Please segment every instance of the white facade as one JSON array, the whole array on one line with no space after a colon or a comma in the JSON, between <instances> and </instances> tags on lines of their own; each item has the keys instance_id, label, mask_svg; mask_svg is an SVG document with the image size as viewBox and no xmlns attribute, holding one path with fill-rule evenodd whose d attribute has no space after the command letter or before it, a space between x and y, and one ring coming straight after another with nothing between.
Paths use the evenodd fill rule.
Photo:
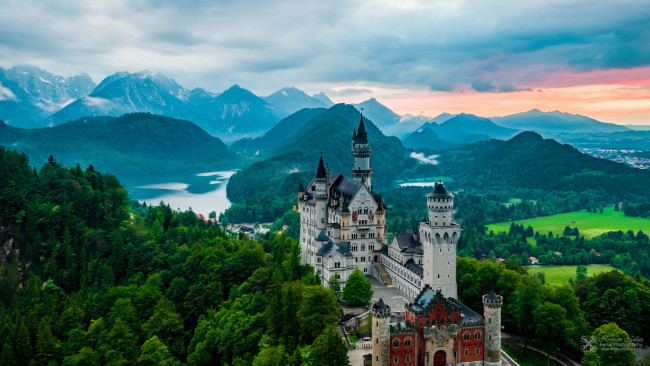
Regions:
<instances>
[{"instance_id":1,"label":"white facade","mask_svg":"<svg viewBox=\"0 0 650 366\"><path fill-rule=\"evenodd\" d=\"M321 277L323 284L327 283L331 276L338 275L343 286L354 269L359 268L365 275L382 277L373 260L378 261L388 274L393 284L409 298L414 299L427 284L435 290L441 290L447 296L457 299L456 276L456 246L461 233L461 227L452 221L453 197L439 182L427 197L429 220L421 223L415 231L410 230L404 234L396 234L390 246L385 244L385 207L380 196L372 191L371 181L372 171L369 161L371 151L362 118L358 130L354 132L351 147L354 157L353 180L326 169L321 156L316 176L306 188L301 187L299 195L301 261L314 267Z\"/></svg>"},{"instance_id":2,"label":"white facade","mask_svg":"<svg viewBox=\"0 0 650 366\"><path fill-rule=\"evenodd\" d=\"M354 179L348 178L340 174L331 172L325 167L321 156L316 176L306 189L300 188L298 208L300 213L300 242L302 263L310 264L316 269L325 285L333 274L338 274L342 285L357 266L368 277L373 274L372 253L380 249L385 239L385 209L380 196L374 193L370 185L372 172L369 161L370 150L364 125L361 119L358 134L356 130L351 145L356 164L352 170Z\"/></svg>"}]
</instances>

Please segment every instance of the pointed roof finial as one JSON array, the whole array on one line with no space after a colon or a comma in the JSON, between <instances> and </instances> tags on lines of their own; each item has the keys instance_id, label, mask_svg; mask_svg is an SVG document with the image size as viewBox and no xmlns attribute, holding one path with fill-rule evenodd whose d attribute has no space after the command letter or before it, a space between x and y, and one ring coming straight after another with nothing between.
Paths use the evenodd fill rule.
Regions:
<instances>
[{"instance_id":1,"label":"pointed roof finial","mask_svg":"<svg viewBox=\"0 0 650 366\"><path fill-rule=\"evenodd\" d=\"M367 134L364 123L363 119L363 115L361 113L360 123L358 129L357 137L356 142L359 144L366 144L368 143Z\"/></svg>"},{"instance_id":2,"label":"pointed roof finial","mask_svg":"<svg viewBox=\"0 0 650 366\"><path fill-rule=\"evenodd\" d=\"M322 151L321 154L318 167L318 168L316 176L317 180L319 178L323 178L323 180L327 176L323 161L322 155Z\"/></svg>"}]
</instances>

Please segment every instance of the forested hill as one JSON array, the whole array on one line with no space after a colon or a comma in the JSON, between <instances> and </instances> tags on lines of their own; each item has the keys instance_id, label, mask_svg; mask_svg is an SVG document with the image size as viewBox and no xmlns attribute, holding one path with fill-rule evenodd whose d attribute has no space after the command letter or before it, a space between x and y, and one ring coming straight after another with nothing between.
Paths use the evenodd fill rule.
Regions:
<instances>
[{"instance_id":1,"label":"forested hill","mask_svg":"<svg viewBox=\"0 0 650 366\"><path fill-rule=\"evenodd\" d=\"M97 170L108 171L122 178L180 173L189 174L237 167L241 159L220 140L211 136L199 127L188 121L143 113L135 113L116 118L110 117L89 117L49 128L35 129L20 129L0 124L0 144L28 154L36 166L41 166L52 154L57 161L70 166L75 166L78 162L84 169L92 164Z\"/></svg>"},{"instance_id":2,"label":"forested hill","mask_svg":"<svg viewBox=\"0 0 650 366\"><path fill-rule=\"evenodd\" d=\"M259 200L261 195L270 195L269 199L285 198L297 194L299 182L306 184L314 177L320 153L331 170L349 176L355 162L351 151L352 131L358 127L360 119L360 113L351 105L338 104L308 120L283 145L273 148L277 156L254 164L240 171L231 178L228 184L228 198L235 202L241 202L250 198ZM396 137L386 137L370 120L364 119L372 152L370 160L373 171L373 186L378 188L390 186L394 178L405 170L415 166L415 160L408 158L409 153Z\"/></svg>"},{"instance_id":3,"label":"forested hill","mask_svg":"<svg viewBox=\"0 0 650 366\"><path fill-rule=\"evenodd\" d=\"M262 160L273 156L276 151L295 138L296 133L300 129L312 119L324 112L325 108L305 108L292 114L278 122L273 128L263 135L254 139L248 138L235 141L229 148L247 157L255 159Z\"/></svg>"},{"instance_id":4,"label":"forested hill","mask_svg":"<svg viewBox=\"0 0 650 366\"><path fill-rule=\"evenodd\" d=\"M347 348L334 328L339 319L336 297L333 291L316 284L320 282L311 267L298 265L298 243L283 236L266 237L258 242L226 235L218 225L201 220L192 212L175 212L163 204L143 210L145 218L130 213L126 191L115 177L91 169L65 168L55 161L48 162L38 171L32 168L26 156L0 148L0 364L15 365L134 365L206 365L225 364L234 365L269 364L269 357L278 365L347 365Z\"/></svg>"},{"instance_id":5,"label":"forested hill","mask_svg":"<svg viewBox=\"0 0 650 366\"><path fill-rule=\"evenodd\" d=\"M532 132L524 132L507 141L495 140L480 142L453 150L446 151L439 157L441 174L454 178L454 187L488 192L501 189L524 188L542 189L549 191L570 191L583 192L589 190L598 190L621 199L633 200L634 196L649 197L647 188L650 177L650 172L629 167L623 164L589 156L568 145L564 145L550 139L543 139L539 134Z\"/></svg>"}]
</instances>

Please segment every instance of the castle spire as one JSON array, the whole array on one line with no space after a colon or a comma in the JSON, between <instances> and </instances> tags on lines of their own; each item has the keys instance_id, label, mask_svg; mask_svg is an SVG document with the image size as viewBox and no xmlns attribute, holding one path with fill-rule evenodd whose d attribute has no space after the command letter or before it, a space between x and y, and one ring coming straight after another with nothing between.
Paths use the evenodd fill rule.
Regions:
<instances>
[{"instance_id":1,"label":"castle spire","mask_svg":"<svg viewBox=\"0 0 650 366\"><path fill-rule=\"evenodd\" d=\"M368 144L367 134L364 123L363 119L363 115L361 113L360 123L358 129L357 137L356 139L356 143L361 144Z\"/></svg>"},{"instance_id":2,"label":"castle spire","mask_svg":"<svg viewBox=\"0 0 650 366\"><path fill-rule=\"evenodd\" d=\"M325 169L322 157L322 152L321 154L317 171L316 178L318 179L320 178L325 179L327 175L326 169Z\"/></svg>"}]
</instances>

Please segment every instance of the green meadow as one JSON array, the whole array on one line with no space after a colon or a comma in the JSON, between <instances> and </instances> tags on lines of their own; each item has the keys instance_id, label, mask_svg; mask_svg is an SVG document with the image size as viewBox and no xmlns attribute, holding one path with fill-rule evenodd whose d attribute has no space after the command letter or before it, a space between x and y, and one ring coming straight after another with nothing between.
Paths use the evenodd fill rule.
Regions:
<instances>
[{"instance_id":1,"label":"green meadow","mask_svg":"<svg viewBox=\"0 0 650 366\"><path fill-rule=\"evenodd\" d=\"M622 211L615 211L613 207L605 207L603 213L594 213L584 210L522 220L514 221L515 223L524 225L524 227L532 226L534 230L547 235L550 230L555 235L562 235L565 227L569 226L573 228L577 227L581 235L587 238L592 238L609 231L626 231L631 230L636 233L640 230L650 234L650 219L625 216ZM488 225L487 230L497 232L507 232L510 226L513 221L507 221Z\"/></svg>"},{"instance_id":2,"label":"green meadow","mask_svg":"<svg viewBox=\"0 0 650 366\"><path fill-rule=\"evenodd\" d=\"M534 274L540 272L545 273L545 279L548 284L553 285L561 285L569 283L569 278L573 277L575 281L576 277L576 272L577 266L573 265L568 265L566 266L533 266L527 267L529 273ZM618 270L610 265L599 265L595 264L593 265L587 265L587 275L588 277L613 270Z\"/></svg>"}]
</instances>

